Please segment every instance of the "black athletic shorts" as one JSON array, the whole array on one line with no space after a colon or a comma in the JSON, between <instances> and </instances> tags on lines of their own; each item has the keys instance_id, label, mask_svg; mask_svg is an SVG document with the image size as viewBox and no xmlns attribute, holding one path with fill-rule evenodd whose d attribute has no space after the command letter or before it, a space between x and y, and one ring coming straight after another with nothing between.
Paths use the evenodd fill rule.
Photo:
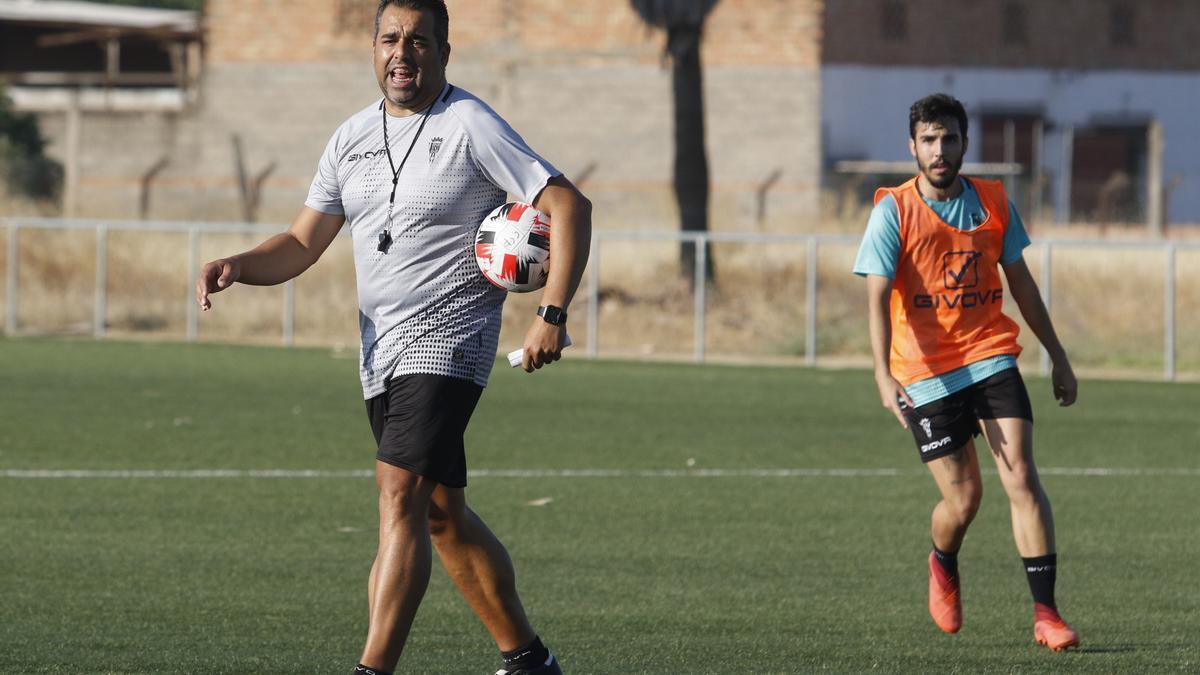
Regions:
<instances>
[{"instance_id":1,"label":"black athletic shorts","mask_svg":"<svg viewBox=\"0 0 1200 675\"><path fill-rule=\"evenodd\" d=\"M386 392L366 401L366 407L372 430L378 445L378 460L435 480L449 487L461 488L468 484L463 436L483 389L472 381L433 374L412 374L388 380Z\"/></svg>"},{"instance_id":2,"label":"black athletic shorts","mask_svg":"<svg viewBox=\"0 0 1200 675\"><path fill-rule=\"evenodd\" d=\"M901 401L901 408L907 419L923 462L928 462L954 453L965 446L973 437L980 434L979 420L1017 418L1033 421L1032 410L1028 394L1018 369L1009 368L943 398L911 409Z\"/></svg>"}]
</instances>

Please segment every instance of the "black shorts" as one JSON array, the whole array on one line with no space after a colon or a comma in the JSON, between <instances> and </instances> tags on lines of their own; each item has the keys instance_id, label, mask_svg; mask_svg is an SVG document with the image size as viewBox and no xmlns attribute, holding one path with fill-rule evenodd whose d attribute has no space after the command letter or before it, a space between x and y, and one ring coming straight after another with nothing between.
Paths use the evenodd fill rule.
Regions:
<instances>
[{"instance_id":1,"label":"black shorts","mask_svg":"<svg viewBox=\"0 0 1200 675\"><path fill-rule=\"evenodd\" d=\"M365 401L372 431L378 445L377 460L435 480L449 487L461 488L467 485L467 473L463 438L465 430L483 390L472 381L431 374L412 374L388 380L386 392Z\"/></svg>"},{"instance_id":2,"label":"black shorts","mask_svg":"<svg viewBox=\"0 0 1200 675\"><path fill-rule=\"evenodd\" d=\"M928 462L954 453L965 446L973 437L980 434L979 420L1018 418L1033 421L1032 410L1028 394L1018 369L1009 368L943 398L911 409L901 401L901 409L908 421L923 462Z\"/></svg>"}]
</instances>

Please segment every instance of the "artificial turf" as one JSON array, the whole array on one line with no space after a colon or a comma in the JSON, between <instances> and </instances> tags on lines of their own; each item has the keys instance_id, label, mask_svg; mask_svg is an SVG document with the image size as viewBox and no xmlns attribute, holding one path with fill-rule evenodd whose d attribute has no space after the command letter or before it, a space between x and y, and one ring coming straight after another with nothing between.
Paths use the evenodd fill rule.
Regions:
<instances>
[{"instance_id":1,"label":"artificial turf","mask_svg":"<svg viewBox=\"0 0 1200 675\"><path fill-rule=\"evenodd\" d=\"M925 613L928 512L936 497L910 438L880 406L869 372L586 361L569 353L566 360L530 376L498 364L468 433L469 500L509 547L530 618L569 673L955 672L1182 672L1200 669L1200 586L1196 582L1200 422L1198 385L1084 381L1078 406L1058 409L1043 378L1027 377L1035 411L1035 454L1058 521L1060 607L1084 638L1082 650L1058 655L1032 644L1030 598L1009 531L1007 504L995 474L986 474L984 504L961 553L966 625L958 635L941 635ZM323 350L7 338L0 347L0 673L349 672L366 631L365 581L375 547L373 451L352 357ZM437 567L398 671L417 673L491 673L500 661L486 633ZM158 471L143 478L103 471ZM276 478L246 471L289 470Z\"/></svg>"}]
</instances>

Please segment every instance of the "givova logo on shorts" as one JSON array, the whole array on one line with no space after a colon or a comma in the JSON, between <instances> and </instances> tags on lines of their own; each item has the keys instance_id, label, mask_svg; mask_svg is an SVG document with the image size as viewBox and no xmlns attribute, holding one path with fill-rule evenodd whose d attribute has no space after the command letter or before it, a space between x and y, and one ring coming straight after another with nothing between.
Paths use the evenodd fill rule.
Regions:
<instances>
[{"instance_id":1,"label":"givova logo on shorts","mask_svg":"<svg viewBox=\"0 0 1200 675\"><path fill-rule=\"evenodd\" d=\"M946 446L952 441L950 435L943 438L920 446L920 452L923 454L936 449Z\"/></svg>"}]
</instances>

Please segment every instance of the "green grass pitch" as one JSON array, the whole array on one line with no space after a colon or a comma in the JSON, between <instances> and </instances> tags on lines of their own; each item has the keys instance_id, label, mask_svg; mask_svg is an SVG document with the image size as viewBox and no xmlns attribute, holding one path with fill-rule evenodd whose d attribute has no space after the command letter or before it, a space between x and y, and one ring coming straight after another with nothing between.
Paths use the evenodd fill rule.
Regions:
<instances>
[{"instance_id":1,"label":"green grass pitch","mask_svg":"<svg viewBox=\"0 0 1200 675\"><path fill-rule=\"evenodd\" d=\"M522 595L534 624L570 673L1055 672L1194 672L1200 668L1200 414L1200 385L1084 381L1076 408L1059 409L1042 378L1026 376L1036 410L1035 454L1058 519L1060 607L1083 636L1083 650L1055 655L1031 642L1031 601L1011 538L1007 505L994 472L985 475L984 505L961 552L966 626L954 637L938 633L925 611L928 515L936 494L909 437L880 406L869 372L596 362L568 352L567 360L531 376L498 364L468 434L471 503L506 543L516 563ZM0 673L344 673L355 664L366 630L365 582L375 545L375 492L369 477L374 455L352 357L319 350L29 339L0 340ZM414 673L492 673L500 660L486 633L437 566L399 670ZM314 470L312 477L264 477L249 470ZM99 473L124 470L180 473L135 477ZM748 469L807 471L755 476ZM523 470L547 470L551 475L513 476Z\"/></svg>"}]
</instances>

